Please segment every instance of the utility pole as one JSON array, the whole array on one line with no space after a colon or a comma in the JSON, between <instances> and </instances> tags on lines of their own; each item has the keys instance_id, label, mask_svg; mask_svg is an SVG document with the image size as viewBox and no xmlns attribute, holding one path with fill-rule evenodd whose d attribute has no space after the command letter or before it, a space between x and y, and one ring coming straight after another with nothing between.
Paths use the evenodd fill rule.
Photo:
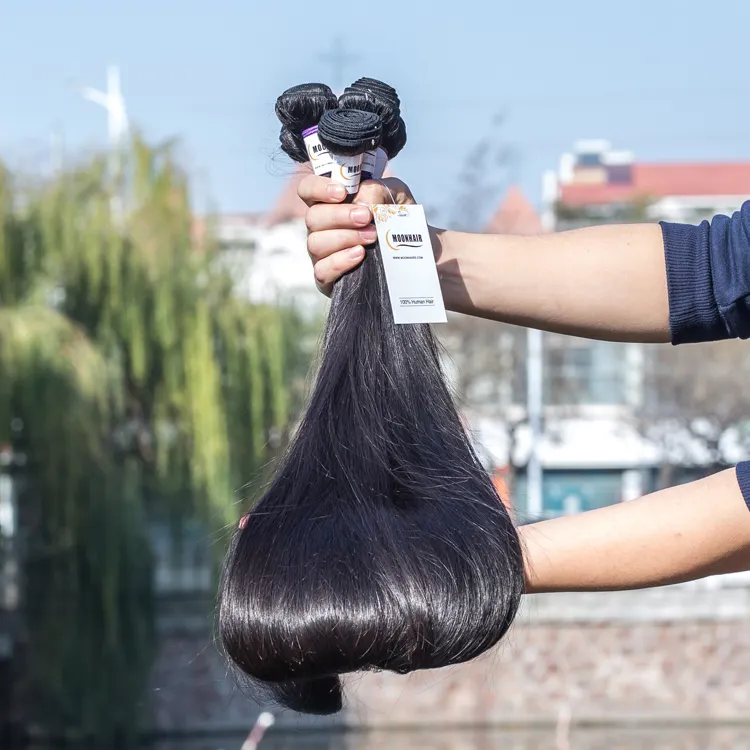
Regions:
<instances>
[{"instance_id":1,"label":"utility pole","mask_svg":"<svg viewBox=\"0 0 750 750\"><path fill-rule=\"evenodd\" d=\"M544 381L544 332L530 328L527 332L527 412L530 434L530 450L527 468L527 512L530 517L539 518L543 513L543 470L540 453L540 446L543 435ZM543 198L545 209L542 219L543 230L547 232L554 231L556 222L553 207L558 194L558 184L557 175L553 172L546 172L543 179Z\"/></svg>"},{"instance_id":2,"label":"utility pole","mask_svg":"<svg viewBox=\"0 0 750 750\"><path fill-rule=\"evenodd\" d=\"M527 409L530 434L530 450L527 468L527 513L533 519L539 518L543 512L543 476L540 452L540 444L542 436L543 382L543 332L535 329L529 329L527 333Z\"/></svg>"},{"instance_id":3,"label":"utility pole","mask_svg":"<svg viewBox=\"0 0 750 750\"><path fill-rule=\"evenodd\" d=\"M329 52L319 55L319 59L325 63L329 64L331 69L331 85L333 89L337 94L342 92L346 84L346 80L345 76L347 65L358 60L360 56L347 52L345 45L341 38L337 37L333 42Z\"/></svg>"},{"instance_id":4,"label":"utility pole","mask_svg":"<svg viewBox=\"0 0 750 750\"><path fill-rule=\"evenodd\" d=\"M119 67L110 64L107 69L107 87L105 92L89 86L79 86L78 91L82 97L104 108L107 113L110 170L114 193L111 204L114 216L119 218L123 215L121 178L122 168L122 151L128 131L128 121L125 103L121 88L120 73Z\"/></svg>"},{"instance_id":5,"label":"utility pole","mask_svg":"<svg viewBox=\"0 0 750 750\"><path fill-rule=\"evenodd\" d=\"M121 91L120 72L118 66L110 65L107 70L107 91L101 91L89 86L78 86L79 93L86 99L101 106L107 111L108 119L108 134L109 144L112 149L117 149L121 147L128 130L128 122L124 98Z\"/></svg>"}]
</instances>

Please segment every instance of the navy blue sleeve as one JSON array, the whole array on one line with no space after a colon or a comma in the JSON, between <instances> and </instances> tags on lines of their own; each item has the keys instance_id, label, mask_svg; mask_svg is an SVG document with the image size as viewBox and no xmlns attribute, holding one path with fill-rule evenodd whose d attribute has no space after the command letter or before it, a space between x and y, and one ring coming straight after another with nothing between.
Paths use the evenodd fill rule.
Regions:
<instances>
[{"instance_id":1,"label":"navy blue sleeve","mask_svg":"<svg viewBox=\"0 0 750 750\"><path fill-rule=\"evenodd\" d=\"M746 504L750 510L750 461L745 461L740 463L736 467L736 473L739 485Z\"/></svg>"},{"instance_id":2,"label":"navy blue sleeve","mask_svg":"<svg viewBox=\"0 0 750 750\"><path fill-rule=\"evenodd\" d=\"M750 200L731 217L717 215L711 222L705 221L698 226L662 222L668 289L671 340L673 344L693 343L735 338L750 339ZM736 465L737 480L746 504L750 507L750 460Z\"/></svg>"},{"instance_id":3,"label":"navy blue sleeve","mask_svg":"<svg viewBox=\"0 0 750 750\"><path fill-rule=\"evenodd\" d=\"M662 222L669 298L671 340L673 344L694 343L735 338L750 339L750 200L731 217L720 215L697 226Z\"/></svg>"}]
</instances>

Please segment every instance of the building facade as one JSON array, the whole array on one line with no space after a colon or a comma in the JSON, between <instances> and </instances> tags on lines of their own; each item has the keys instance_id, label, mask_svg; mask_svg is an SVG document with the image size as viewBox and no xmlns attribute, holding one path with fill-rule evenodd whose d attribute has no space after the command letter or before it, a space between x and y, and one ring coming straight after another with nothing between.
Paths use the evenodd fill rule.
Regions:
<instances>
[{"instance_id":1,"label":"building facade","mask_svg":"<svg viewBox=\"0 0 750 750\"><path fill-rule=\"evenodd\" d=\"M235 283L235 291L244 297L260 303L292 302L302 311L319 314L325 306L325 298L316 290L306 249L307 230L304 221L306 206L297 195L298 182L309 172L301 167L289 177L271 210L263 214L221 214L212 218L213 230L219 243L221 261L228 269Z\"/></svg>"},{"instance_id":2,"label":"building facade","mask_svg":"<svg viewBox=\"0 0 750 750\"><path fill-rule=\"evenodd\" d=\"M544 334L543 431L538 441L543 472L542 517L587 510L634 498L660 487L661 446L646 438L640 422L647 386L647 351L644 347ZM537 210L517 188L511 188L485 228L487 233L527 235L613 222L667 221L696 222L736 210L750 193L750 163L640 163L631 152L614 150L606 141L582 141L560 158L558 168L544 175L541 210ZM532 443L526 412L527 339L524 330L485 321L473 320L447 328L435 327L449 349L448 371L462 398L468 423L485 463L511 490L513 504L521 519L528 516L526 471ZM305 204L297 197L298 183L308 173L302 168L287 179L272 209L266 214L219 215L214 228L220 242L222 262L230 269L238 293L260 302L293 301L299 308L320 316L327 303L315 287L306 250ZM703 475L699 460L671 471L671 481L688 481Z\"/></svg>"},{"instance_id":3,"label":"building facade","mask_svg":"<svg viewBox=\"0 0 750 750\"><path fill-rule=\"evenodd\" d=\"M663 482L661 468L667 459L663 445L651 438L643 423L649 387L649 349L639 345L592 341L544 333L544 362L543 427L538 450L543 469L541 515L547 517L583 511L631 499L659 488ZM666 221L695 223L737 210L750 194L750 163L639 163L631 152L614 151L606 141L583 141L561 157L558 169L544 175L542 208L540 214L513 188L485 230L491 233L527 234L544 231L559 231L600 224ZM532 440L526 422L525 343L523 336L515 336L512 347L516 361L513 388L505 388L506 402L499 416L484 404L475 404L474 422L478 438L497 466L510 468L512 501L521 519L528 516L526 468ZM692 459L670 471L670 483L690 481L717 467L694 450ZM731 455L726 461L737 461L745 455Z\"/></svg>"},{"instance_id":4,"label":"building facade","mask_svg":"<svg viewBox=\"0 0 750 750\"><path fill-rule=\"evenodd\" d=\"M744 644L750 601L747 576L731 576L649 591L535 596L527 599L510 635L497 650L466 665L403 677L386 673L358 675L349 682L347 708L336 716L317 719L280 711L275 728L297 739L307 730L385 730L429 727L442 733L455 726L551 727L564 716L587 725L648 722L658 725L746 721L748 652ZM654 471L662 459L657 445L644 438L634 419L643 402L645 370L643 348L544 335L544 419L540 450L543 467L543 515L550 516L579 512L633 498L652 488ZM167 734L247 731L262 708L235 684L212 636L210 563L199 543L185 546L185 558L175 566L167 529L155 530L160 597L160 651L152 676L151 722L155 732ZM526 333L521 329L473 319L463 326L459 317L445 336L455 367L451 376L462 391L467 428L476 435L484 462L502 479L503 469L511 466L507 483L516 512L523 516L530 437L526 416ZM305 253L304 208L290 190L268 217L220 217L218 229L226 262L231 264L239 292L262 301L288 296L319 301ZM488 226L487 232L524 234L618 218L614 206L591 199L597 216L588 215L589 204L572 201L582 192L574 184L567 193L568 165L555 178L556 191L540 215L518 190L511 191ZM687 212L689 202L668 194L661 209ZM587 151L581 168L603 174ZM584 174L583 191L593 184L593 175ZM622 211L632 211L633 201L622 200ZM726 747L737 746L733 735ZM616 178L623 179L619 163Z\"/></svg>"}]
</instances>

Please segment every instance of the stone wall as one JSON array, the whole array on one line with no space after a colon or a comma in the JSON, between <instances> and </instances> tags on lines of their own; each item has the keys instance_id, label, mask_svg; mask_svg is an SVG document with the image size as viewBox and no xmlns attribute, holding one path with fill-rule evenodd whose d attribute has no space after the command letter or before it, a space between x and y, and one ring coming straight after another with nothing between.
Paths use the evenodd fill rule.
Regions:
<instances>
[{"instance_id":1,"label":"stone wall","mask_svg":"<svg viewBox=\"0 0 750 750\"><path fill-rule=\"evenodd\" d=\"M548 595L529 598L510 635L495 651L467 665L402 677L390 674L370 674L351 678L348 690L349 704L344 714L322 722L286 713L279 717L280 727L339 726L377 728L466 725L477 726L545 726L570 713L573 723L647 722L673 723L750 720L750 588L703 584L617 594ZM155 728L164 731L205 731L243 729L250 725L260 708L236 690L224 663L207 634L207 618L196 614L180 617L174 613L163 621L163 644L154 675L152 702Z\"/></svg>"},{"instance_id":2,"label":"stone wall","mask_svg":"<svg viewBox=\"0 0 750 750\"><path fill-rule=\"evenodd\" d=\"M547 730L457 730L406 732L375 732L325 735L308 733L275 733L266 735L261 746L262 750L703 750L750 750L750 735L745 727L659 729L607 728L574 729L569 736L556 736L555 732ZM163 741L155 745L151 750L216 750L220 748L240 748L244 736L226 737Z\"/></svg>"}]
</instances>

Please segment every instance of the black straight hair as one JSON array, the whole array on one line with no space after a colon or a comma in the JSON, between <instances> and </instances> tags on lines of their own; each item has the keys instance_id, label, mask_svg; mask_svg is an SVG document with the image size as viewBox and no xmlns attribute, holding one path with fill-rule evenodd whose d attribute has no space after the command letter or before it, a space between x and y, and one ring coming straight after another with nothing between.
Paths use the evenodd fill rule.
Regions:
<instances>
[{"instance_id":1,"label":"black straight hair","mask_svg":"<svg viewBox=\"0 0 750 750\"><path fill-rule=\"evenodd\" d=\"M394 321L378 246L373 247L363 262L335 284L323 340L320 367L305 413L269 487L235 532L227 558L220 591L220 635L227 654L237 667L276 702L304 713L329 714L342 708L341 674L370 670L389 670L399 673L442 667L471 660L497 643L512 625L523 590L522 554L517 532L487 472L482 468L463 426L441 370L439 351L429 325L397 325ZM291 111L311 112L321 101L290 102L287 91L284 111L292 138L282 139L282 149L295 144L310 122L288 117ZM351 131L346 149L352 151ZM361 150L371 147L364 138Z\"/></svg>"}]
</instances>

